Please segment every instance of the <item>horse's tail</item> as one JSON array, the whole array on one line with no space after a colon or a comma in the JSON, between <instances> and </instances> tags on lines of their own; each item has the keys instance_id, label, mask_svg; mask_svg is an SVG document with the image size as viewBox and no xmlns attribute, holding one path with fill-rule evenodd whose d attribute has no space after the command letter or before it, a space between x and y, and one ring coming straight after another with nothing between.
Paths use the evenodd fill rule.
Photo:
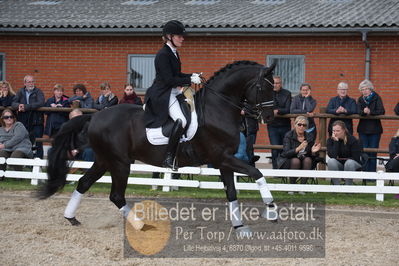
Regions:
<instances>
[{"instance_id":1,"label":"horse's tail","mask_svg":"<svg viewBox=\"0 0 399 266\"><path fill-rule=\"evenodd\" d=\"M71 159L70 152L72 149L76 149L76 141L78 136L85 127L86 123L90 123L91 115L81 115L83 116L78 116L64 123L62 127L53 140L52 147L48 153L48 164L47 168L48 180L39 187L37 196L41 199L45 199L51 196L59 190L63 188L66 182L66 178L70 168L68 160Z\"/></svg>"}]
</instances>

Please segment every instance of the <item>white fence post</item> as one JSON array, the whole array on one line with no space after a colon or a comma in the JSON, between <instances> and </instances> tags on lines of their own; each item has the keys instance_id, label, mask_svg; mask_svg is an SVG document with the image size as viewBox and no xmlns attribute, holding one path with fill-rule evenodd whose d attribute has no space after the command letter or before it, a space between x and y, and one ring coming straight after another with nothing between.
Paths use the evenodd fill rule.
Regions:
<instances>
[{"instance_id":1,"label":"white fence post","mask_svg":"<svg viewBox=\"0 0 399 266\"><path fill-rule=\"evenodd\" d=\"M36 175L37 177L40 172L41 167L38 165L34 165L32 171L32 173L35 178ZM31 185L36 185L34 186L38 185L38 181L39 179L32 178L31 181ZM34 158L35 161L40 161L40 158Z\"/></svg>"},{"instance_id":2,"label":"white fence post","mask_svg":"<svg viewBox=\"0 0 399 266\"><path fill-rule=\"evenodd\" d=\"M0 157L0 164L4 164L6 161L7 160L3 157ZM1 170L0 171L0 177L4 178L5 174L5 171Z\"/></svg>"},{"instance_id":3,"label":"white fence post","mask_svg":"<svg viewBox=\"0 0 399 266\"><path fill-rule=\"evenodd\" d=\"M376 186L379 188L383 188L384 186L384 181L383 179L379 179L377 178L376 182ZM384 201L384 194L382 193L378 194L376 194L376 200L379 201ZM379 174L377 175L380 175L385 172L381 171L380 169L377 173Z\"/></svg>"},{"instance_id":4,"label":"white fence post","mask_svg":"<svg viewBox=\"0 0 399 266\"><path fill-rule=\"evenodd\" d=\"M166 172L165 174L164 172L164 176L163 179L165 180L169 180L173 179L170 177L172 177L172 173L168 172ZM165 192L169 192L170 190L170 186L163 186L162 191Z\"/></svg>"}]
</instances>

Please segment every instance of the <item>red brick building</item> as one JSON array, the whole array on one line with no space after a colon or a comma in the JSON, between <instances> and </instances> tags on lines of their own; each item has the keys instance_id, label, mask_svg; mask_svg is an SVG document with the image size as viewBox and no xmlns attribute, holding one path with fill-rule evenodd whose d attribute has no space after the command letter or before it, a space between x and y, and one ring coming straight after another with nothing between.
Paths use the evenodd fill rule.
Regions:
<instances>
[{"instance_id":1,"label":"red brick building","mask_svg":"<svg viewBox=\"0 0 399 266\"><path fill-rule=\"evenodd\" d=\"M252 60L264 64L273 58L299 58L300 71L294 77L295 81L285 80L293 77L283 75L283 81L287 84L297 84L305 81L312 84L312 93L318 102L318 107L327 105L328 99L336 95L336 86L341 81L347 81L350 86L349 96L359 98L358 84L368 76L382 97L387 115L393 115L393 109L399 99L398 91L399 81L399 6L395 1L349 0L306 0L302 1L284 0L226 1L222 0L208 1L201 0L183 1L82 1L78 3L67 1L2 1L3 13L0 17L0 55L3 59L2 78L10 82L15 90L23 86L23 77L27 74L34 74L37 84L49 97L56 82L65 86L67 95L72 95L72 86L77 83L84 83L92 94L97 97L100 83L108 81L117 95L122 96L123 85L132 78L132 63L139 56L148 56L147 64L162 45L160 34L163 23L170 19L179 19L185 23L189 33L180 52L183 64L183 72L203 72L207 78L224 65L236 60ZM384 131L380 148L387 148L387 142L399 127L399 121L383 121ZM258 135L258 144L269 143L264 125ZM295 94L300 88L290 85L289 89Z\"/></svg>"}]
</instances>

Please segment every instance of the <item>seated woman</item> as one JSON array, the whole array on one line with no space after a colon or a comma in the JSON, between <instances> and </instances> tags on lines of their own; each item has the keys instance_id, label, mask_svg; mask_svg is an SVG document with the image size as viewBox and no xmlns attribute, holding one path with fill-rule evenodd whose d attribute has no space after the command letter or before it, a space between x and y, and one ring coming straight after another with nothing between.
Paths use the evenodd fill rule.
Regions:
<instances>
[{"instance_id":1,"label":"seated woman","mask_svg":"<svg viewBox=\"0 0 399 266\"><path fill-rule=\"evenodd\" d=\"M389 146L389 152L390 158L385 167L387 172L399 172L399 129L391 140Z\"/></svg>"},{"instance_id":2,"label":"seated woman","mask_svg":"<svg viewBox=\"0 0 399 266\"><path fill-rule=\"evenodd\" d=\"M86 123L86 124L82 130L78 135L76 140L80 143L78 144L83 146L74 149L70 151L70 152L73 158L77 160L90 161L94 161L95 157L93 149L88 145L83 145L88 143L87 135L88 123ZM69 114L69 119L73 119L75 117L83 115L82 111L77 108L72 110Z\"/></svg>"},{"instance_id":3,"label":"seated woman","mask_svg":"<svg viewBox=\"0 0 399 266\"><path fill-rule=\"evenodd\" d=\"M21 122L17 122L15 117L13 113L10 109L6 108L2 113L1 117L0 138L0 157L11 158L29 158L33 157L32 150L32 145L30 141L28 132L25 127ZM6 164L0 165L0 170L6 170ZM22 170L22 166L14 167L17 170Z\"/></svg>"},{"instance_id":4,"label":"seated woman","mask_svg":"<svg viewBox=\"0 0 399 266\"><path fill-rule=\"evenodd\" d=\"M283 142L283 150L277 160L278 168L283 169L297 169L310 170L314 168L316 164L316 158L321 146L320 142L316 144L314 138L314 134L306 132L308 124L308 119L303 116L298 116L295 120L294 125L294 129L288 132L285 136ZM297 177L290 177L290 183L295 185ZM307 182L307 178L301 178L301 184L305 184Z\"/></svg>"},{"instance_id":5,"label":"seated woman","mask_svg":"<svg viewBox=\"0 0 399 266\"><path fill-rule=\"evenodd\" d=\"M389 152L390 158L385 166L387 172L399 172L399 129L391 140L389 146ZM399 199L399 194L398 194L394 196L396 197L394 198Z\"/></svg>"},{"instance_id":6,"label":"seated woman","mask_svg":"<svg viewBox=\"0 0 399 266\"><path fill-rule=\"evenodd\" d=\"M329 170L338 171L355 171L361 168L361 164L360 159L361 155L362 147L359 141L354 136L350 134L344 122L340 120L336 120L332 125L332 135L327 141L327 153L330 158L327 163ZM333 185L340 185L340 179L336 178L331 179ZM345 185L353 185L353 179L345 179Z\"/></svg>"}]
</instances>

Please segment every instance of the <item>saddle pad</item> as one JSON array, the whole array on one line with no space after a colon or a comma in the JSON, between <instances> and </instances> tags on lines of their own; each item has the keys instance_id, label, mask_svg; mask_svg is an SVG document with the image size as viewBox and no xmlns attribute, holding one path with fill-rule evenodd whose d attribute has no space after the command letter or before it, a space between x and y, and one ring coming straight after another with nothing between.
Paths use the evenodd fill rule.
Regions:
<instances>
[{"instance_id":1,"label":"saddle pad","mask_svg":"<svg viewBox=\"0 0 399 266\"><path fill-rule=\"evenodd\" d=\"M184 94L191 109L191 122L187 131L185 135L184 134L180 140L180 142L185 142L191 140L194 136L198 128L198 121L195 106L194 97L195 91L192 87L188 87L184 89ZM160 128L146 128L146 133L148 141L153 145L164 145L168 144L169 141L169 137L164 136L162 132L162 127L158 127Z\"/></svg>"},{"instance_id":2,"label":"saddle pad","mask_svg":"<svg viewBox=\"0 0 399 266\"><path fill-rule=\"evenodd\" d=\"M148 141L153 145L164 145L168 144L169 138L169 137L164 136L162 133L162 127L157 127L159 128L146 128L146 133ZM194 136L198 128L198 121L196 111L192 112L191 113L191 123L187 131L187 138L184 134L180 140L180 142L185 142L191 140Z\"/></svg>"}]
</instances>

